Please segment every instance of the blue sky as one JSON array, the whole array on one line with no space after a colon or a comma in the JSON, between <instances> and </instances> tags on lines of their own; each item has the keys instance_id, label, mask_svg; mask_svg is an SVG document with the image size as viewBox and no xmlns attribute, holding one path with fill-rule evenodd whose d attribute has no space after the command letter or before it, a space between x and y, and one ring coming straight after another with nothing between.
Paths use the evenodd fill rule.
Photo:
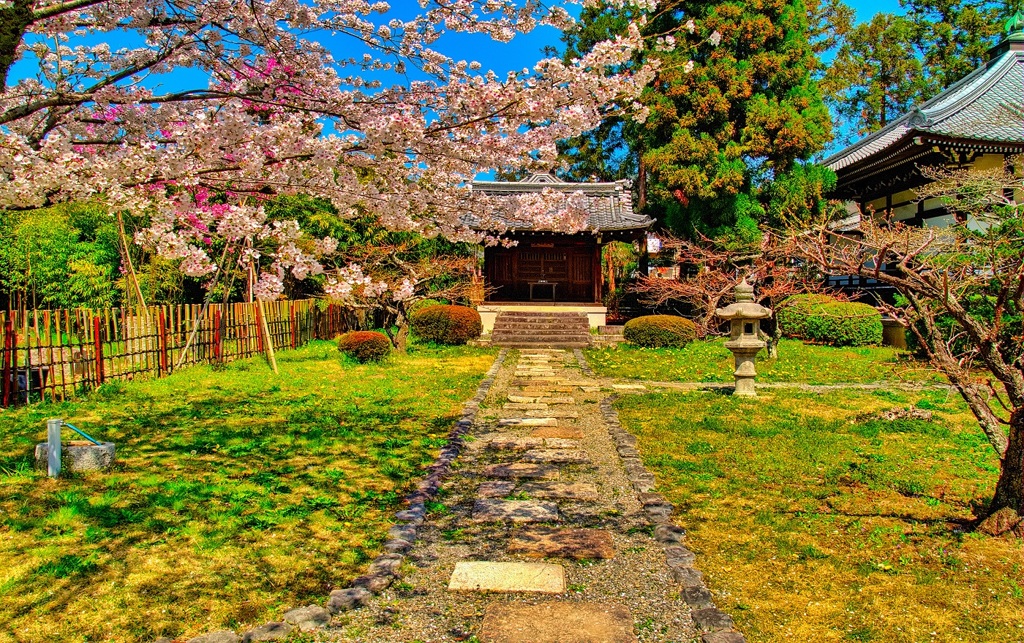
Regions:
<instances>
[{"instance_id":1,"label":"blue sky","mask_svg":"<svg viewBox=\"0 0 1024 643\"><path fill-rule=\"evenodd\" d=\"M542 56L541 51L546 45L561 46L559 31L548 27L541 27L527 35L520 34L509 44L496 43L486 36L478 34L454 34L443 38L437 47L452 57L479 61L485 69L491 69L500 74L515 70L532 67ZM898 0L845 0L856 10L858 21L867 21L878 12L901 12ZM183 84L205 86L205 81L199 79L199 75L178 70L173 78L163 77L151 84L159 84L164 89L180 89ZM12 71L11 81L21 76L35 75L35 61L30 59L17 64ZM412 8L410 0L392 0L393 10L400 14L408 14ZM135 45L137 39L121 37L122 42L109 42L112 48ZM567 4L567 9L578 11L578 5ZM338 43L343 47L351 46L350 42ZM95 38L87 38L86 42L95 41Z\"/></svg>"},{"instance_id":2,"label":"blue sky","mask_svg":"<svg viewBox=\"0 0 1024 643\"><path fill-rule=\"evenodd\" d=\"M541 51L545 45L553 45L560 48L560 32L551 28L540 28L529 34L519 35L510 43L506 45L490 41L487 37L476 35L472 36L460 35L445 42L444 52L457 58L475 59L485 67L500 73L531 66L541 57ZM854 8L859 22L868 22L876 13L903 13L898 0L846 0L847 4ZM393 6L398 6L402 0L392 1Z\"/></svg>"}]
</instances>

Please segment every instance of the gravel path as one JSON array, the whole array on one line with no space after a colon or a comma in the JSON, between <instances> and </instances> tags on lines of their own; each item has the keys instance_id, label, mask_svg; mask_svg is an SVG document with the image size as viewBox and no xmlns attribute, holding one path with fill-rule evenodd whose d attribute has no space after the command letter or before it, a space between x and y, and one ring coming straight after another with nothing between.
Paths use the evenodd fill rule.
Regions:
<instances>
[{"instance_id":1,"label":"gravel path","mask_svg":"<svg viewBox=\"0 0 1024 643\"><path fill-rule=\"evenodd\" d=\"M581 355L564 351L522 351L507 358L467 435L467 446L457 458L418 531L417 540L397 571L400 578L368 600L364 608L336 613L332 626L319 635L329 641L388 642L480 641L484 643L557 641L563 643L610 641L743 641L726 616L712 607L690 552L681 546L683 531L669 523L670 505L650 491L654 479L643 469L630 437L619 427L607 395L640 387L595 380ZM492 569L489 563L513 563L495 577L473 577L477 567ZM707 629L719 631L701 636L691 617L691 607ZM521 588L501 585L516 582L521 568L530 571ZM530 590L535 582L551 585L544 593ZM485 591L492 584L521 591ZM449 584L462 584L462 591L449 590Z\"/></svg>"}]
</instances>

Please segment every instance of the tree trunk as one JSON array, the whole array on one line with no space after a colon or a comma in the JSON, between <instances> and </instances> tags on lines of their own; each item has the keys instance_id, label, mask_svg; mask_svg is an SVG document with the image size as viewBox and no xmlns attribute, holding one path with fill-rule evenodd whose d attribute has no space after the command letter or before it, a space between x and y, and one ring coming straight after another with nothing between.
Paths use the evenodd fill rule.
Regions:
<instances>
[{"instance_id":1,"label":"tree trunk","mask_svg":"<svg viewBox=\"0 0 1024 643\"><path fill-rule=\"evenodd\" d=\"M1008 507L1020 514L1024 511L1024 408L1017 407L1011 415L1007 449L1003 458L1000 476L989 512L992 513L1004 507Z\"/></svg>"},{"instance_id":2,"label":"tree trunk","mask_svg":"<svg viewBox=\"0 0 1024 643\"><path fill-rule=\"evenodd\" d=\"M768 359L776 359L779 357L778 348L781 338L781 330L774 316L768 321L770 332L766 334L766 351Z\"/></svg>"},{"instance_id":3,"label":"tree trunk","mask_svg":"<svg viewBox=\"0 0 1024 643\"><path fill-rule=\"evenodd\" d=\"M398 330L395 336L394 342L396 350L401 353L405 353L406 351L410 329L408 323L403 320L398 327Z\"/></svg>"}]
</instances>

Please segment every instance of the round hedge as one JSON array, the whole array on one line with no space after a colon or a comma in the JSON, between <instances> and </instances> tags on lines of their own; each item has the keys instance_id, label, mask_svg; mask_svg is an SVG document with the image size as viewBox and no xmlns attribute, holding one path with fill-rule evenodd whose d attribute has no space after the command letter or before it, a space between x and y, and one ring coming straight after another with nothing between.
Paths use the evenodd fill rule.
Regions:
<instances>
[{"instance_id":1,"label":"round hedge","mask_svg":"<svg viewBox=\"0 0 1024 643\"><path fill-rule=\"evenodd\" d=\"M697 327L692 321L681 317L668 315L650 315L632 319L625 324L623 331L624 338L630 343L637 346L654 348L661 347L683 347L697 337Z\"/></svg>"},{"instance_id":2,"label":"round hedge","mask_svg":"<svg viewBox=\"0 0 1024 643\"><path fill-rule=\"evenodd\" d=\"M837 301L831 296L819 294L801 294L791 296L782 301L774 312L778 326L784 336L803 339L808 339L806 324L807 319L813 307L822 304L836 303Z\"/></svg>"},{"instance_id":3,"label":"round hedge","mask_svg":"<svg viewBox=\"0 0 1024 643\"><path fill-rule=\"evenodd\" d=\"M373 331L354 331L342 335L339 341L338 347L340 351L362 363L383 361L390 353L392 348L390 340L382 333Z\"/></svg>"},{"instance_id":4,"label":"round hedge","mask_svg":"<svg viewBox=\"0 0 1024 643\"><path fill-rule=\"evenodd\" d=\"M482 322L479 313L474 309L465 306L449 305L432 305L417 309L411 316L410 320L413 332L420 338L440 344L457 345L465 344L468 340L478 338L482 332Z\"/></svg>"},{"instance_id":5,"label":"round hedge","mask_svg":"<svg viewBox=\"0 0 1024 643\"><path fill-rule=\"evenodd\" d=\"M822 343L838 346L860 346L881 344L883 337L883 327L880 313L873 307L866 304L850 302L830 302L813 306L805 324L807 338Z\"/></svg>"}]
</instances>

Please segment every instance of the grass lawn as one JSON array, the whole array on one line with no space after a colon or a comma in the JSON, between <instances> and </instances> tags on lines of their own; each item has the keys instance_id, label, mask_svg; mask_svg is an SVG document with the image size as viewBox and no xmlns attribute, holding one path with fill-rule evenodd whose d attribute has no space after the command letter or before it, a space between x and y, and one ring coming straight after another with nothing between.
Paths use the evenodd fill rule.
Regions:
<instances>
[{"instance_id":1,"label":"grass lawn","mask_svg":"<svg viewBox=\"0 0 1024 643\"><path fill-rule=\"evenodd\" d=\"M277 355L281 374L275 377L262 360L239 361L220 369L194 367L164 379L106 386L82 401L34 406L0 414L0 641L149 641L159 636L186 637L222 627L243 628L280 616L280 610L321 601L331 589L352 579L378 550L400 498L436 454L459 411L493 360L494 350L414 347L383 365L359 365L339 355L333 343L321 342ZM30 454L36 442L45 440L45 419L59 416L96 436L117 442L118 461L113 471L51 480L31 469Z\"/></svg>"},{"instance_id":2,"label":"grass lawn","mask_svg":"<svg viewBox=\"0 0 1024 643\"><path fill-rule=\"evenodd\" d=\"M625 427L637 435L645 461L658 478L659 488L675 505L719 607L731 614L750 642L831 641L922 642L958 641L1003 643L1024 641L1024 547L1019 539L994 539L967 531L976 504L985 504L995 487L998 459L959 397L936 389L917 392L838 390L824 394L776 388L751 401L714 392L660 393L626 397L616 402ZM865 365L861 351L835 351L837 368L826 377L838 380L876 379L888 363ZM932 419L886 421L867 417L882 410L912 406L934 412ZM679 357L675 378L691 379L700 365L685 366ZM866 354L883 355L880 348Z\"/></svg>"},{"instance_id":3,"label":"grass lawn","mask_svg":"<svg viewBox=\"0 0 1024 643\"><path fill-rule=\"evenodd\" d=\"M887 380L903 380L946 383L946 379L938 375L924 364L909 357L906 353L887 347L836 348L807 344L797 340L784 339L779 346L779 359L766 360L763 350L757 362L758 382L801 382L810 384L863 383ZM706 341L695 341L680 349L646 349L623 344L614 348L587 350L587 358L593 369L601 376L661 381L712 382L733 382L733 355L724 346L725 338Z\"/></svg>"}]
</instances>

